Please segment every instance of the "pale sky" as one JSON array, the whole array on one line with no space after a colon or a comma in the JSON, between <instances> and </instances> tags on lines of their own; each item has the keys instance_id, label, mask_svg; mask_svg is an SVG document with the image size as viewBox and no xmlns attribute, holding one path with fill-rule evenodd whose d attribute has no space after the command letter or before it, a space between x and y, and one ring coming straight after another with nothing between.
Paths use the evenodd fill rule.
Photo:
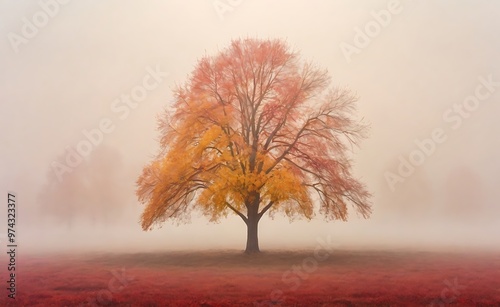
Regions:
<instances>
[{"instance_id":1,"label":"pale sky","mask_svg":"<svg viewBox=\"0 0 500 307\"><path fill-rule=\"evenodd\" d=\"M172 89L185 81L199 57L215 54L237 38L282 38L306 60L329 70L334 85L349 88L359 96L357 115L371 125L369 136L354 153L355 174L373 194L373 216L368 220L359 219L352 210L349 222L325 222L319 214L310 222L264 217L260 224L260 249L314 246L317 239L331 234L340 246L498 247L500 242L500 161L499 131L500 97L500 3L496 1L284 1L245 0L157 1L4 1L0 2L0 117L1 165L0 192L14 191L18 197L18 228L20 244L27 250L88 249L154 249L221 248L243 249L246 237L246 226L236 215L216 225L194 213L192 223L178 227L169 223L151 232L143 232L138 223L142 208L135 196L135 182L142 168L157 151L156 116L172 102ZM49 205L42 205L43 193L56 178L52 162L61 162L101 123L108 131L92 145L87 160L63 174L61 182L52 186L60 197ZM122 96L145 94L140 101L128 107ZM6 229L6 212L0 212L0 229Z\"/></svg>"}]
</instances>

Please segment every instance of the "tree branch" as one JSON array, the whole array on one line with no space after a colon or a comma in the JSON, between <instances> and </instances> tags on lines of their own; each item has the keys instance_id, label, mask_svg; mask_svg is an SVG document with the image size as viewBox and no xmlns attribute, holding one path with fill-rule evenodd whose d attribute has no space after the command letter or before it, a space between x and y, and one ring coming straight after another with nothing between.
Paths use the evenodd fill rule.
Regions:
<instances>
[{"instance_id":1,"label":"tree branch","mask_svg":"<svg viewBox=\"0 0 500 307\"><path fill-rule=\"evenodd\" d=\"M240 212L235 208L227 202L225 202L226 206L228 207L243 219L243 220L247 225L248 221L248 220L246 216Z\"/></svg>"},{"instance_id":2,"label":"tree branch","mask_svg":"<svg viewBox=\"0 0 500 307\"><path fill-rule=\"evenodd\" d=\"M258 212L258 219L259 221L261 217L271 208L274 203L275 202L271 201L268 203L269 204L265 206L259 214Z\"/></svg>"}]
</instances>

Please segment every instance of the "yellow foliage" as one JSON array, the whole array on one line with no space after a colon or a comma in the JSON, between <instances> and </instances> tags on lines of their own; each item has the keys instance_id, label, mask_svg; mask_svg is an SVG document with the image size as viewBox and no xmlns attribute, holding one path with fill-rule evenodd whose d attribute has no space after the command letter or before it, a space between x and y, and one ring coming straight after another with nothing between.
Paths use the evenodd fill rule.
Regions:
<instances>
[{"instance_id":1,"label":"yellow foliage","mask_svg":"<svg viewBox=\"0 0 500 307\"><path fill-rule=\"evenodd\" d=\"M244 143L239 135L233 132L228 133L224 126L206 123L200 115L201 110L206 117L210 118L214 115L205 111L210 107L201 103L203 107L190 109L176 133L176 137L167 154L159 158L146 168L138 183L141 188L137 191L141 201L149 204L143 214L143 227L149 228L154 221L163 220L163 216L175 216L186 192L193 183L203 183L204 187L197 195L196 204L213 222L228 214L227 202L238 210L243 212L252 192L260 195L261 202L274 202L275 212L283 203L283 212L290 216L299 213L311 218L312 212L312 204L306 189L302 183L300 173L294 172L290 167L280 164L271 172L267 174L263 171L274 163L274 159L262 152L256 154L255 165L263 164L259 172L256 167L252 172L249 168L249 156L251 149ZM146 193L145 187L151 187ZM292 210L293 205L299 209ZM299 210L302 206L306 210Z\"/></svg>"}]
</instances>

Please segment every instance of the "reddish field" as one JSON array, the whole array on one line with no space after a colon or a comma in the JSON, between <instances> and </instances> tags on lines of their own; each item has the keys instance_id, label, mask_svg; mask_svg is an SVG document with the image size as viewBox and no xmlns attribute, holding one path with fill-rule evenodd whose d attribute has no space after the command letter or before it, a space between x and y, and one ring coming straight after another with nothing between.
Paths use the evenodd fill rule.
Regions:
<instances>
[{"instance_id":1,"label":"reddish field","mask_svg":"<svg viewBox=\"0 0 500 307\"><path fill-rule=\"evenodd\" d=\"M314 251L296 251L292 252L276 251L249 256L237 251L172 252L150 253L38 256L18 258L17 276L17 296L15 300L6 298L6 289L0 300L0 306L237 306L443 306L449 304L456 306L500 306L500 254L476 254L386 251L335 250L324 260L325 254L314 255ZM300 271L293 272L293 265Z\"/></svg>"}]
</instances>

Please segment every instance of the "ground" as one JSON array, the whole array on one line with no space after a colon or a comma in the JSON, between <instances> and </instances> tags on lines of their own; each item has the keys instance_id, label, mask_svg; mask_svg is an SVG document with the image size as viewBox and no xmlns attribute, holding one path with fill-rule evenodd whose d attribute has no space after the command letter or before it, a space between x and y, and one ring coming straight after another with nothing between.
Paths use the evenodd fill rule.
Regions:
<instances>
[{"instance_id":1,"label":"ground","mask_svg":"<svg viewBox=\"0 0 500 307\"><path fill-rule=\"evenodd\" d=\"M17 268L16 300L7 298L6 289L0 300L0 306L218 306L446 306L500 306L500 253L454 252L423 252L399 250L332 250L328 253L323 250L312 251L269 251L256 255L247 255L239 251L197 251L113 254L67 254L19 257Z\"/></svg>"}]
</instances>

